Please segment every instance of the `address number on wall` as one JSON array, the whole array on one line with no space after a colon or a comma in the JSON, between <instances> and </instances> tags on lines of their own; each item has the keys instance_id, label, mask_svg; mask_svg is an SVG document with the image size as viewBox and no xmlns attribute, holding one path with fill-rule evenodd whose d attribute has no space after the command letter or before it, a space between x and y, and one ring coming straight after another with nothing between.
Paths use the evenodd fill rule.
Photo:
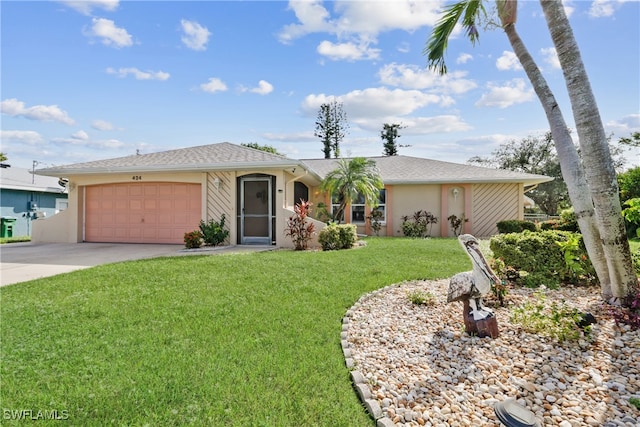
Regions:
<instances>
[{"instance_id":1,"label":"address number on wall","mask_svg":"<svg viewBox=\"0 0 640 427\"><path fill-rule=\"evenodd\" d=\"M137 181L138 181L142 180L142 176L137 175L133 175L135 176L132 176L132 180Z\"/></svg>"}]
</instances>

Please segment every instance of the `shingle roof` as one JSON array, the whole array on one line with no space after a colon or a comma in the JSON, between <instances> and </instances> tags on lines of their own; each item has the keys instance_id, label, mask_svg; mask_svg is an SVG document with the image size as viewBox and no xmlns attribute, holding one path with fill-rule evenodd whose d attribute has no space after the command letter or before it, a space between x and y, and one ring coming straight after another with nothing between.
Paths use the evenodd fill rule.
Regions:
<instances>
[{"instance_id":1,"label":"shingle roof","mask_svg":"<svg viewBox=\"0 0 640 427\"><path fill-rule=\"evenodd\" d=\"M58 184L58 179L50 177L34 175L30 169L11 167L0 168L0 188L5 189L39 192L58 193L62 193L65 189Z\"/></svg>"},{"instance_id":2,"label":"shingle roof","mask_svg":"<svg viewBox=\"0 0 640 427\"><path fill-rule=\"evenodd\" d=\"M42 175L61 177L73 175L126 172L176 171L200 171L300 167L306 169L319 180L336 167L337 159L317 159L297 160L247 147L225 142L221 143L111 159L40 169L35 172ZM549 177L523 173L406 156L389 156L387 157L370 157L375 160L385 184L456 183L483 182L487 183L508 182L512 183L516 182L531 185L552 180Z\"/></svg>"},{"instance_id":3,"label":"shingle roof","mask_svg":"<svg viewBox=\"0 0 640 427\"><path fill-rule=\"evenodd\" d=\"M185 148L146 154L74 164L37 170L38 174L53 176L64 176L76 174L86 174L112 172L124 172L135 171L139 172L166 171L221 170L227 169L277 167L297 166L300 162L282 156L251 148L225 142L214 144Z\"/></svg>"},{"instance_id":4,"label":"shingle roof","mask_svg":"<svg viewBox=\"0 0 640 427\"><path fill-rule=\"evenodd\" d=\"M375 161L385 184L416 184L427 183L431 184L454 183L470 183L475 182L490 183L507 182L512 183L516 182L531 185L549 181L554 179L543 175L530 174L505 170L488 168L429 159L404 156L388 156L384 157L372 157L368 158ZM322 177L336 167L337 159L310 159L302 161Z\"/></svg>"}]
</instances>

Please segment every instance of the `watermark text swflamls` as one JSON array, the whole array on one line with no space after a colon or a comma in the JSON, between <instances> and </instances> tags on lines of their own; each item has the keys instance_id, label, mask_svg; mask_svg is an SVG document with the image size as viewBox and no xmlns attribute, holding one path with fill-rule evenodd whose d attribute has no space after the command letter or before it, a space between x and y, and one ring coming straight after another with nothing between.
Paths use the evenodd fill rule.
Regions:
<instances>
[{"instance_id":1,"label":"watermark text swflamls","mask_svg":"<svg viewBox=\"0 0 640 427\"><path fill-rule=\"evenodd\" d=\"M66 410L59 410L55 409L51 410L16 409L9 409L3 408L2 413L3 420L30 420L34 421L43 420L69 420L69 412Z\"/></svg>"}]
</instances>

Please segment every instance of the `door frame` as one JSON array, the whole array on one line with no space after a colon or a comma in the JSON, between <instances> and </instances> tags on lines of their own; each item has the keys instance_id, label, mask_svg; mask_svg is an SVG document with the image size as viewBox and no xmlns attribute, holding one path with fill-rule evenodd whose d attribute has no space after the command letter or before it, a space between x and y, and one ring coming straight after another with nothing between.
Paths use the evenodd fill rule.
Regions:
<instances>
[{"instance_id":1,"label":"door frame","mask_svg":"<svg viewBox=\"0 0 640 427\"><path fill-rule=\"evenodd\" d=\"M271 176L264 175L262 176L244 176L239 179L240 184L239 199L239 226L239 244L256 244L271 245L273 241L273 202L272 197L273 185ZM267 203L268 211L266 215L246 215L246 217L267 217L267 236L246 236L244 231L245 225L245 210L244 206L245 196L245 184L249 182L267 182Z\"/></svg>"}]
</instances>

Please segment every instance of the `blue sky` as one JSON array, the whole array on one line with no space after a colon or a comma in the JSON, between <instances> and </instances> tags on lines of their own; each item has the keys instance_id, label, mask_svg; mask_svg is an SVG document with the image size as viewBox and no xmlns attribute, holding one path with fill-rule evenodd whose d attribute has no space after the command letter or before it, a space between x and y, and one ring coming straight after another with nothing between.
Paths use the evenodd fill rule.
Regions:
<instances>
[{"instance_id":1,"label":"blue sky","mask_svg":"<svg viewBox=\"0 0 640 427\"><path fill-rule=\"evenodd\" d=\"M6 1L1 2L1 114L2 149L14 167L59 165L222 142L268 144L291 158L322 158L322 143L313 135L319 106L335 98L346 111L350 129L340 148L344 156L374 156L383 154L380 132L385 122L405 125L398 143L411 146L400 149L400 154L463 163L475 155L487 156L501 144L531 135L542 135L548 128L544 113L502 30L483 30L475 47L459 33L450 42L447 55L448 75L441 77L427 70L423 49L444 2L436 1L207 1ZM618 139L640 129L640 3L635 1L564 1L608 132ZM573 120L561 72L538 1L519 1L517 29L550 84L571 128ZM640 152L627 151L628 166L640 164Z\"/></svg>"}]
</instances>

